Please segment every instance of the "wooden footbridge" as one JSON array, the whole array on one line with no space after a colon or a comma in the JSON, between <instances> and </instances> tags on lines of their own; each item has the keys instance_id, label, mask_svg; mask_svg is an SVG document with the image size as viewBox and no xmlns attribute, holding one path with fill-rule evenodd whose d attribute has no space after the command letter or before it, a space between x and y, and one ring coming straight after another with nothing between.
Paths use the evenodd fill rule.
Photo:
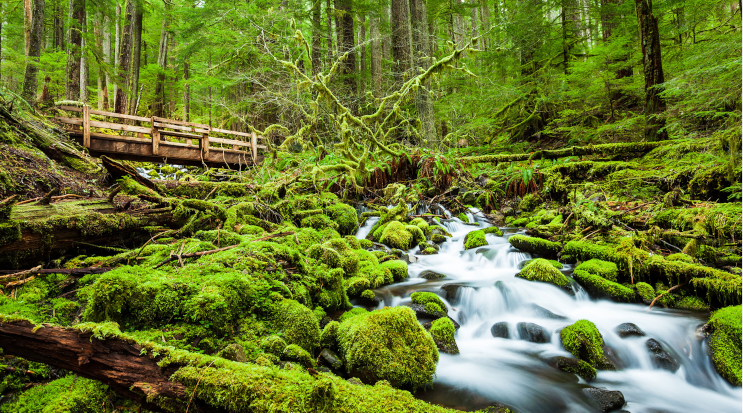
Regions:
<instances>
[{"instance_id":1,"label":"wooden footbridge","mask_svg":"<svg viewBox=\"0 0 743 413\"><path fill-rule=\"evenodd\" d=\"M62 111L69 112L71 116L80 115L79 117L67 117L59 116L54 118L63 123L67 132L80 143L94 156L104 155L116 159L175 164L230 168L237 169L261 163L263 157L258 154L258 149L266 149L265 145L258 145L258 140L266 139L256 134L213 128L208 125L156 117L151 118L94 110L88 107L59 106Z\"/></svg>"}]
</instances>

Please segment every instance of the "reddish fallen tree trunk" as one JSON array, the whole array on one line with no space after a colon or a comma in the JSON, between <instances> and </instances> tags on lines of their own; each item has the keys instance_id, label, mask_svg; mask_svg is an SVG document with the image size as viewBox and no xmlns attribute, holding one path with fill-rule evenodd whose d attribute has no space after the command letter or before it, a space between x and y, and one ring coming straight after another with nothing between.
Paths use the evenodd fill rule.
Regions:
<instances>
[{"instance_id":1,"label":"reddish fallen tree trunk","mask_svg":"<svg viewBox=\"0 0 743 413\"><path fill-rule=\"evenodd\" d=\"M155 411L185 411L189 396L184 385L171 381L170 376L181 366L172 364L164 368L160 368L150 352L142 354L142 346L129 343L119 338L100 339L93 337L93 333L61 327L47 326L38 329L30 322L23 320L0 322L0 346L5 354L15 355L31 361L40 362L73 372L83 377L103 382L123 397L136 401L147 409ZM195 398L191 403L189 412L202 412L214 410ZM157 396L158 404L154 405L146 400L148 396ZM161 406L173 406L165 409Z\"/></svg>"}]
</instances>

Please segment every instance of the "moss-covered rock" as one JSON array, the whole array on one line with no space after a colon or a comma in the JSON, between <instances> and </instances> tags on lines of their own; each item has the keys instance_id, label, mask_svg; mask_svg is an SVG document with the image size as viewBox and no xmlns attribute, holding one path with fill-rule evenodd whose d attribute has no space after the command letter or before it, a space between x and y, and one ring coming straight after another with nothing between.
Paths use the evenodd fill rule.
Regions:
<instances>
[{"instance_id":1,"label":"moss-covered rock","mask_svg":"<svg viewBox=\"0 0 743 413\"><path fill-rule=\"evenodd\" d=\"M550 259L546 260L554 267L559 270L563 269L563 264L556 260L548 260ZM520 263L520 268L524 268L525 267L534 261L536 259L530 259L532 260L527 260Z\"/></svg>"},{"instance_id":2,"label":"moss-covered rock","mask_svg":"<svg viewBox=\"0 0 743 413\"><path fill-rule=\"evenodd\" d=\"M616 282L617 280L618 269L616 264L612 262L595 259L593 259L580 263L576 268L576 270L582 270L601 277L611 281Z\"/></svg>"},{"instance_id":3,"label":"moss-covered rock","mask_svg":"<svg viewBox=\"0 0 743 413\"><path fill-rule=\"evenodd\" d=\"M518 206L520 210L527 212L533 211L541 204L541 200L537 194L530 193L525 195L520 202Z\"/></svg>"},{"instance_id":4,"label":"moss-covered rock","mask_svg":"<svg viewBox=\"0 0 743 413\"><path fill-rule=\"evenodd\" d=\"M547 258L555 258L562 248L561 244L543 239L518 234L509 237L509 242L513 247L526 252L534 253Z\"/></svg>"},{"instance_id":5,"label":"moss-covered rock","mask_svg":"<svg viewBox=\"0 0 743 413\"><path fill-rule=\"evenodd\" d=\"M373 243L371 240L365 239L360 239L359 242L361 248L366 249L372 248L374 244Z\"/></svg>"},{"instance_id":6,"label":"moss-covered rock","mask_svg":"<svg viewBox=\"0 0 743 413\"><path fill-rule=\"evenodd\" d=\"M426 243L426 237L423 231L419 226L413 225L406 225L405 228L413 237L411 245L415 244Z\"/></svg>"},{"instance_id":7,"label":"moss-covered rock","mask_svg":"<svg viewBox=\"0 0 743 413\"><path fill-rule=\"evenodd\" d=\"M326 213L330 219L336 223L338 232L342 235L351 235L355 233L359 226L358 216L356 210L352 207L343 203L337 203L325 209Z\"/></svg>"},{"instance_id":8,"label":"moss-covered rock","mask_svg":"<svg viewBox=\"0 0 743 413\"><path fill-rule=\"evenodd\" d=\"M434 341L418 322L413 311L406 307L386 308L351 318L340 324L338 334L341 355L344 359L348 373L359 378L366 383L374 383L380 380L387 380L393 387L416 389L428 384L432 381L438 359L438 352Z\"/></svg>"},{"instance_id":9,"label":"moss-covered rock","mask_svg":"<svg viewBox=\"0 0 743 413\"><path fill-rule=\"evenodd\" d=\"M329 217L323 214L315 214L306 217L302 219L300 223L301 227L313 228L314 229L319 230L327 228L331 228L335 230L339 229L339 225Z\"/></svg>"},{"instance_id":10,"label":"moss-covered rock","mask_svg":"<svg viewBox=\"0 0 743 413\"><path fill-rule=\"evenodd\" d=\"M412 234L406 229L405 225L397 221L391 221L384 229L379 239L380 242L393 248L397 248L403 250L409 249L414 238ZM421 230L419 228L415 227L416 229Z\"/></svg>"},{"instance_id":11,"label":"moss-covered rock","mask_svg":"<svg viewBox=\"0 0 743 413\"><path fill-rule=\"evenodd\" d=\"M319 323L311 310L298 302L290 299L285 299L278 304L273 319L277 327L288 344L296 344L311 353L319 346L320 334Z\"/></svg>"},{"instance_id":12,"label":"moss-covered rock","mask_svg":"<svg viewBox=\"0 0 743 413\"><path fill-rule=\"evenodd\" d=\"M427 238L429 236L431 235L431 226L422 218L419 217L414 219L410 222L410 225L414 225L419 227Z\"/></svg>"},{"instance_id":13,"label":"moss-covered rock","mask_svg":"<svg viewBox=\"0 0 743 413\"><path fill-rule=\"evenodd\" d=\"M424 306L429 312L433 313L437 312L445 315L449 312L446 306L439 296L434 293L428 292L416 292L411 295L411 299L412 303Z\"/></svg>"},{"instance_id":14,"label":"moss-covered rock","mask_svg":"<svg viewBox=\"0 0 743 413\"><path fill-rule=\"evenodd\" d=\"M708 324L712 332L709 343L713 362L718 373L732 384L737 386L741 386L741 345L742 326L741 305L723 308L712 314Z\"/></svg>"},{"instance_id":15,"label":"moss-covered rock","mask_svg":"<svg viewBox=\"0 0 743 413\"><path fill-rule=\"evenodd\" d=\"M584 361L598 369L608 369L613 370L613 368L606 358L602 348L603 342L603 338L594 324L587 320L578 320L573 324L564 328L560 333L561 342L566 350L579 359Z\"/></svg>"},{"instance_id":16,"label":"moss-covered rock","mask_svg":"<svg viewBox=\"0 0 743 413\"><path fill-rule=\"evenodd\" d=\"M272 354L276 356L281 356L284 350L287 346L287 343L280 336L276 335L271 335L266 337L260 342L259 346L264 352L268 354Z\"/></svg>"},{"instance_id":17,"label":"moss-covered rock","mask_svg":"<svg viewBox=\"0 0 743 413\"><path fill-rule=\"evenodd\" d=\"M320 345L325 348L328 348L334 350L338 349L337 335L337 331L340 324L338 321L331 321L324 327L321 333L320 340Z\"/></svg>"},{"instance_id":18,"label":"moss-covered rock","mask_svg":"<svg viewBox=\"0 0 743 413\"><path fill-rule=\"evenodd\" d=\"M487 245L488 243L485 237L485 233L481 230L471 231L471 232L467 233L464 239L464 248L469 249L476 248Z\"/></svg>"},{"instance_id":19,"label":"moss-covered rock","mask_svg":"<svg viewBox=\"0 0 743 413\"><path fill-rule=\"evenodd\" d=\"M307 368L315 367L316 365L315 361L311 355L306 350L299 346L295 344L291 344L286 346L281 356L281 360L296 362Z\"/></svg>"},{"instance_id":20,"label":"moss-covered rock","mask_svg":"<svg viewBox=\"0 0 743 413\"><path fill-rule=\"evenodd\" d=\"M440 351L449 354L459 354L459 350L454 337L456 330L453 322L447 316L433 321L429 332L434 340L439 350Z\"/></svg>"},{"instance_id":21,"label":"moss-covered rock","mask_svg":"<svg viewBox=\"0 0 743 413\"><path fill-rule=\"evenodd\" d=\"M408 276L408 266L404 261L400 260L390 260L384 262L380 264L382 267L387 269L391 272L395 282L397 282L406 279Z\"/></svg>"},{"instance_id":22,"label":"moss-covered rock","mask_svg":"<svg viewBox=\"0 0 743 413\"><path fill-rule=\"evenodd\" d=\"M559 356L557 360L557 366L560 370L577 375L587 381L590 381L596 379L597 372L595 368L588 363L582 360Z\"/></svg>"},{"instance_id":23,"label":"moss-covered rock","mask_svg":"<svg viewBox=\"0 0 743 413\"><path fill-rule=\"evenodd\" d=\"M33 387L19 396L17 400L2 406L1 410L5 412L24 413L57 412L78 412L82 413L86 412L107 411L102 407L112 404L115 397L106 385L100 382L83 378L71 374L65 377L55 380L43 385Z\"/></svg>"},{"instance_id":24,"label":"moss-covered rock","mask_svg":"<svg viewBox=\"0 0 743 413\"><path fill-rule=\"evenodd\" d=\"M573 278L592 295L608 297L616 301L625 302L635 302L635 293L632 289L612 281L607 280L597 275L592 274L586 271L576 269L573 273Z\"/></svg>"},{"instance_id":25,"label":"moss-covered rock","mask_svg":"<svg viewBox=\"0 0 743 413\"><path fill-rule=\"evenodd\" d=\"M550 283L563 288L568 288L570 284L569 279L564 275L547 260L545 259L539 258L533 260L519 272L516 276L531 281L536 281Z\"/></svg>"},{"instance_id":26,"label":"moss-covered rock","mask_svg":"<svg viewBox=\"0 0 743 413\"><path fill-rule=\"evenodd\" d=\"M635 287L639 296L640 296L643 302L649 305L655 297L655 291L652 286L644 282L640 282L636 284L635 283Z\"/></svg>"},{"instance_id":27,"label":"moss-covered rock","mask_svg":"<svg viewBox=\"0 0 743 413\"><path fill-rule=\"evenodd\" d=\"M502 230L499 228L495 226L490 226L492 227L489 227L482 229L483 233L488 234L492 234L498 236L502 236L503 234Z\"/></svg>"}]
</instances>

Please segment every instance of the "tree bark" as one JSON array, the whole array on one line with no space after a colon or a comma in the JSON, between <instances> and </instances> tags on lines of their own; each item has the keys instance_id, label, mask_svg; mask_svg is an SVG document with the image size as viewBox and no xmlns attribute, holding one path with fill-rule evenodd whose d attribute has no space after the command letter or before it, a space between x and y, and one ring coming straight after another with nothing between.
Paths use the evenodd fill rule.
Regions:
<instances>
[{"instance_id":1,"label":"tree bark","mask_svg":"<svg viewBox=\"0 0 743 413\"><path fill-rule=\"evenodd\" d=\"M183 121L189 122L190 108L190 92L189 77L190 75L189 70L189 66L188 57L185 57L183 64L184 83L183 102Z\"/></svg>"},{"instance_id":2,"label":"tree bark","mask_svg":"<svg viewBox=\"0 0 743 413\"><path fill-rule=\"evenodd\" d=\"M453 0L451 19L452 29L453 31L452 36L452 40L457 47L460 48L464 46L464 38L463 17L460 13L460 9L462 4L462 0Z\"/></svg>"},{"instance_id":3,"label":"tree bark","mask_svg":"<svg viewBox=\"0 0 743 413\"><path fill-rule=\"evenodd\" d=\"M53 20L54 30L54 46L60 51L65 49L64 22L63 10L60 6L61 0L55 0L54 21Z\"/></svg>"},{"instance_id":4,"label":"tree bark","mask_svg":"<svg viewBox=\"0 0 743 413\"><path fill-rule=\"evenodd\" d=\"M371 58L371 73L373 90L375 97L381 97L382 93L382 57L380 33L379 25L380 21L379 16L370 16Z\"/></svg>"},{"instance_id":5,"label":"tree bark","mask_svg":"<svg viewBox=\"0 0 743 413\"><path fill-rule=\"evenodd\" d=\"M392 56L393 64L393 74L396 84L402 84L405 73L409 71L412 65L411 33L410 22L410 13L408 0L392 0L391 5Z\"/></svg>"},{"instance_id":6,"label":"tree bark","mask_svg":"<svg viewBox=\"0 0 743 413\"><path fill-rule=\"evenodd\" d=\"M141 38L143 26L142 24L143 20L144 6L143 4L137 4L135 9L132 32L132 58L131 77L129 109L128 114L136 115L138 99L139 84L140 66L142 43Z\"/></svg>"},{"instance_id":7,"label":"tree bark","mask_svg":"<svg viewBox=\"0 0 743 413\"><path fill-rule=\"evenodd\" d=\"M118 87L116 93L114 109L116 113L125 113L127 108L127 93L126 88L129 83L131 57L133 21L135 10L135 0L127 0L125 16L125 20L122 29L122 34L119 46L119 63L117 79L117 83Z\"/></svg>"},{"instance_id":8,"label":"tree bark","mask_svg":"<svg viewBox=\"0 0 743 413\"><path fill-rule=\"evenodd\" d=\"M165 73L167 69L168 32L168 18L164 16L162 23L160 39L159 44L157 64L159 69L155 91L155 95L153 103L153 115L155 116L164 117L165 93L165 82L166 78Z\"/></svg>"},{"instance_id":9,"label":"tree bark","mask_svg":"<svg viewBox=\"0 0 743 413\"><path fill-rule=\"evenodd\" d=\"M341 18L342 34L342 48L340 54L348 53L344 63L344 69L343 74L344 82L348 90L349 94L353 95L356 91L356 55L353 51L355 44L353 0L340 0L340 9L343 13Z\"/></svg>"},{"instance_id":10,"label":"tree bark","mask_svg":"<svg viewBox=\"0 0 743 413\"><path fill-rule=\"evenodd\" d=\"M660 36L658 28L658 19L653 15L652 6L652 0L635 0L638 22L640 30L642 49L642 54L645 82L645 113L646 119L645 138L651 141L667 139L667 133L663 130L666 120L659 115L665 111L666 107L665 99L661 96L664 80L660 44Z\"/></svg>"},{"instance_id":11,"label":"tree bark","mask_svg":"<svg viewBox=\"0 0 743 413\"><path fill-rule=\"evenodd\" d=\"M603 0L601 6L600 14L602 29L602 42L609 42L618 26L616 20L616 8L622 4L624 0ZM629 56L626 55L608 62L611 64L623 63L623 67L619 67L615 73L615 79L619 80L624 78L631 77L633 73L632 67L626 64ZM610 100L613 111L617 104L621 104L627 99L627 95L617 88L610 88Z\"/></svg>"},{"instance_id":12,"label":"tree bark","mask_svg":"<svg viewBox=\"0 0 743 413\"><path fill-rule=\"evenodd\" d=\"M367 53L366 36L366 17L363 13L359 17L359 22L358 26L359 30L358 37L358 44L360 48L358 69L359 75L365 78L366 70Z\"/></svg>"},{"instance_id":13,"label":"tree bark","mask_svg":"<svg viewBox=\"0 0 743 413\"><path fill-rule=\"evenodd\" d=\"M312 13L312 47L311 51L312 73L317 74L321 68L321 40L322 36L321 5L320 0L313 0Z\"/></svg>"},{"instance_id":14,"label":"tree bark","mask_svg":"<svg viewBox=\"0 0 743 413\"><path fill-rule=\"evenodd\" d=\"M331 6L331 0L326 0L327 31L326 35L327 41L327 53L328 71L332 66L334 59L333 31L332 16L333 10Z\"/></svg>"},{"instance_id":15,"label":"tree bark","mask_svg":"<svg viewBox=\"0 0 743 413\"><path fill-rule=\"evenodd\" d=\"M45 8L45 0L33 0L32 21L29 39L30 39L24 76L24 82L22 96L25 100L31 103L35 102L37 89L38 65L41 52L41 44L43 40L43 28Z\"/></svg>"},{"instance_id":16,"label":"tree bark","mask_svg":"<svg viewBox=\"0 0 743 413\"><path fill-rule=\"evenodd\" d=\"M32 33L33 19L33 9L34 7L33 0L23 0L24 12L24 55L28 57L29 53Z\"/></svg>"},{"instance_id":17,"label":"tree bark","mask_svg":"<svg viewBox=\"0 0 743 413\"><path fill-rule=\"evenodd\" d=\"M382 44L382 60L391 60L391 36L386 35L390 29L390 21L391 5L383 8L381 15L381 26L385 33Z\"/></svg>"},{"instance_id":18,"label":"tree bark","mask_svg":"<svg viewBox=\"0 0 743 413\"><path fill-rule=\"evenodd\" d=\"M117 0L115 20L115 44L113 52L114 56L114 70L118 73L120 62L121 31L121 6ZM119 84L118 74L114 77L113 105L115 108L115 101L118 94Z\"/></svg>"},{"instance_id":19,"label":"tree bark","mask_svg":"<svg viewBox=\"0 0 743 413\"><path fill-rule=\"evenodd\" d=\"M112 53L111 52L111 42L110 19L108 16L104 16L103 20L102 49L106 66L103 71L104 75L104 82L102 96L103 94L103 107L106 112L109 108L109 92L110 78L109 71L112 63L111 60Z\"/></svg>"},{"instance_id":20,"label":"tree bark","mask_svg":"<svg viewBox=\"0 0 743 413\"><path fill-rule=\"evenodd\" d=\"M411 11L413 49L415 53L416 61L416 66L422 70L427 70L431 62L429 54L430 47L428 33L427 7L426 0L410 0L409 4ZM430 92L431 81L427 80L418 88L416 96L416 106L419 118L421 122L423 138L429 143L433 143L436 136L435 120L433 104Z\"/></svg>"},{"instance_id":21,"label":"tree bark","mask_svg":"<svg viewBox=\"0 0 743 413\"><path fill-rule=\"evenodd\" d=\"M82 23L81 27L82 31L81 48L80 77L80 100L87 104L89 101L88 83L89 79L89 64L87 49L88 47L85 34L87 33L87 14L85 8L83 8L82 15Z\"/></svg>"},{"instance_id":22,"label":"tree bark","mask_svg":"<svg viewBox=\"0 0 743 413\"><path fill-rule=\"evenodd\" d=\"M69 38L67 48L67 65L66 72L67 76L66 83L66 99L76 101L80 99L80 69L82 46L82 29L84 21L85 9L85 0L69 0L69 19L70 23L69 34Z\"/></svg>"}]
</instances>

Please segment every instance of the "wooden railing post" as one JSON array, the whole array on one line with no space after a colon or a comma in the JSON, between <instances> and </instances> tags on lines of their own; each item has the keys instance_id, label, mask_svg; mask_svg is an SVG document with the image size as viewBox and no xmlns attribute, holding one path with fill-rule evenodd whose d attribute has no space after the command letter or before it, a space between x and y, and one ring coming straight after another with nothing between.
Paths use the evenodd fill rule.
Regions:
<instances>
[{"instance_id":1,"label":"wooden railing post","mask_svg":"<svg viewBox=\"0 0 743 413\"><path fill-rule=\"evenodd\" d=\"M84 104L82 113L83 129L83 146L86 148L90 148L90 106Z\"/></svg>"},{"instance_id":2,"label":"wooden railing post","mask_svg":"<svg viewBox=\"0 0 743 413\"><path fill-rule=\"evenodd\" d=\"M207 158L209 154L209 135L210 129L209 129L204 133L202 134L202 138L200 141L201 150L202 156L203 158Z\"/></svg>"},{"instance_id":3,"label":"wooden railing post","mask_svg":"<svg viewBox=\"0 0 743 413\"><path fill-rule=\"evenodd\" d=\"M155 125L155 119L154 115L151 119L151 125L152 147L152 151L153 155L159 155L159 152L160 134L158 129Z\"/></svg>"},{"instance_id":4,"label":"wooden railing post","mask_svg":"<svg viewBox=\"0 0 743 413\"><path fill-rule=\"evenodd\" d=\"M257 163L257 136L255 132L251 132L251 147L254 163Z\"/></svg>"}]
</instances>

